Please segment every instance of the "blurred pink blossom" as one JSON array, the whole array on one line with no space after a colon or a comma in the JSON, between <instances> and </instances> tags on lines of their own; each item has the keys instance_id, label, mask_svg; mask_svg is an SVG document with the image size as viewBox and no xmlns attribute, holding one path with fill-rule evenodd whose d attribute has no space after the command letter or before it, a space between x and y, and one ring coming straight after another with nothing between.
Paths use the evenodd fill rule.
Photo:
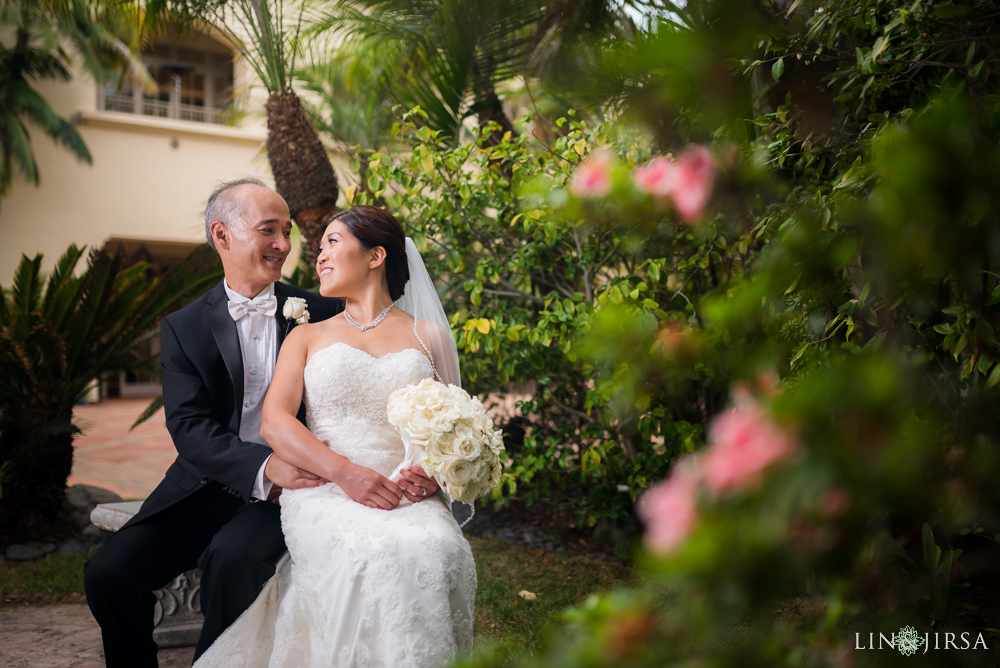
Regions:
<instances>
[{"instance_id":1,"label":"blurred pink blossom","mask_svg":"<svg viewBox=\"0 0 1000 668\"><path fill-rule=\"evenodd\" d=\"M790 433L777 425L762 406L752 401L743 401L714 420L709 430L710 447L705 451L703 459L704 477L709 489L717 494L748 485L758 480L762 471L771 465L789 456L795 449L795 441Z\"/></svg>"},{"instance_id":2,"label":"blurred pink blossom","mask_svg":"<svg viewBox=\"0 0 1000 668\"><path fill-rule=\"evenodd\" d=\"M648 549L657 554L665 554L671 551L687 537L696 520L696 498L700 477L697 470L696 460L690 458L677 461L669 478L649 489L643 496L639 505L639 513L647 525L645 540Z\"/></svg>"},{"instance_id":3,"label":"blurred pink blossom","mask_svg":"<svg viewBox=\"0 0 1000 668\"><path fill-rule=\"evenodd\" d=\"M613 153L606 149L599 149L588 156L576 169L572 176L569 187L574 194L580 197L603 197L610 193L612 185L611 175L615 157Z\"/></svg>"},{"instance_id":4,"label":"blurred pink blossom","mask_svg":"<svg viewBox=\"0 0 1000 668\"><path fill-rule=\"evenodd\" d=\"M677 166L664 156L658 156L647 164L636 168L633 175L637 188L641 191L649 194L658 199L665 199L673 194L678 179Z\"/></svg>"},{"instance_id":5,"label":"blurred pink blossom","mask_svg":"<svg viewBox=\"0 0 1000 668\"><path fill-rule=\"evenodd\" d=\"M690 145L676 161L676 176L671 195L678 214L683 222L691 223L701 215L711 195L715 169L711 154L706 147L699 145Z\"/></svg>"},{"instance_id":6,"label":"blurred pink blossom","mask_svg":"<svg viewBox=\"0 0 1000 668\"><path fill-rule=\"evenodd\" d=\"M822 498L822 507L825 514L831 517L835 517L840 515L848 508L850 501L849 493L841 487L833 487L825 492Z\"/></svg>"}]
</instances>

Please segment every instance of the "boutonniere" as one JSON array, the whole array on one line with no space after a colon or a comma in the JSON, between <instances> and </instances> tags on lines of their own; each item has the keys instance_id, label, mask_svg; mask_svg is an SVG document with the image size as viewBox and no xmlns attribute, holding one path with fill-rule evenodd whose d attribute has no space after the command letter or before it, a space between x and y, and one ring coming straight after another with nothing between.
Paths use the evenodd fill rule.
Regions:
<instances>
[{"instance_id":1,"label":"boutonniere","mask_svg":"<svg viewBox=\"0 0 1000 668\"><path fill-rule=\"evenodd\" d=\"M283 308L283 315L288 321L293 321L297 324L303 324L309 322L310 316L305 299L297 297L290 297L286 299Z\"/></svg>"}]
</instances>

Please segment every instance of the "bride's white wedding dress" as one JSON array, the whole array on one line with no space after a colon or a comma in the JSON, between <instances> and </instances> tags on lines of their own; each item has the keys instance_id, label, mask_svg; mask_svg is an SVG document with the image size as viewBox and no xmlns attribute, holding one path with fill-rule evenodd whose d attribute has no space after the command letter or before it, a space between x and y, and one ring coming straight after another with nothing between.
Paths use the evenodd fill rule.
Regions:
<instances>
[{"instance_id":1,"label":"bride's white wedding dress","mask_svg":"<svg viewBox=\"0 0 1000 668\"><path fill-rule=\"evenodd\" d=\"M405 502L391 511L368 508L350 499L335 483L281 493L281 521L289 552L252 606L197 661L194 668L282 666L286 667L433 668L471 651L476 575L471 549L440 493L415 505ZM393 391L434 375L427 356L413 348L377 358L341 342L315 352L304 370L307 423L313 434L350 460L390 477L404 458L402 439L386 419L388 397Z\"/></svg>"}]
</instances>

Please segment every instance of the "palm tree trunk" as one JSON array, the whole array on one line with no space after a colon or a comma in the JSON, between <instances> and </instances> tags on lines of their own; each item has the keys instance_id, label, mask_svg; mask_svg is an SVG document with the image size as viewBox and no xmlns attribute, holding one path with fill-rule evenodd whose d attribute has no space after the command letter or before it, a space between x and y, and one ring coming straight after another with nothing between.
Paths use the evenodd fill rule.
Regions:
<instances>
[{"instance_id":1,"label":"palm tree trunk","mask_svg":"<svg viewBox=\"0 0 1000 668\"><path fill-rule=\"evenodd\" d=\"M498 96L492 78L492 67L487 63L482 66L477 58L472 64L471 74L474 98L472 109L477 115L481 127L491 121L500 124L500 131L491 134L486 143L490 146L494 146L500 143L504 134L509 131L513 137L516 133L503 107L502 102Z\"/></svg>"},{"instance_id":2,"label":"palm tree trunk","mask_svg":"<svg viewBox=\"0 0 1000 668\"><path fill-rule=\"evenodd\" d=\"M339 190L337 178L327 153L315 130L309 121L296 94L288 89L271 94L266 105L268 134L266 148L277 191L288 203L291 216L299 226L303 236L303 249L310 264L314 264L324 220L335 211Z\"/></svg>"}]
</instances>

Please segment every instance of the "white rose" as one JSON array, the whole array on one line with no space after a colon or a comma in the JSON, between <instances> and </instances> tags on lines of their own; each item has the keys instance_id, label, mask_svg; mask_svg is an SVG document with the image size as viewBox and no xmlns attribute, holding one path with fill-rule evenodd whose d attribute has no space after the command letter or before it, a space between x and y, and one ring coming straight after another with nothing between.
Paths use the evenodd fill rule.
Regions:
<instances>
[{"instance_id":1,"label":"white rose","mask_svg":"<svg viewBox=\"0 0 1000 668\"><path fill-rule=\"evenodd\" d=\"M290 297L285 300L282 313L284 317L289 320L293 320L298 324L303 324L309 321L309 313L305 299L297 297Z\"/></svg>"},{"instance_id":2,"label":"white rose","mask_svg":"<svg viewBox=\"0 0 1000 668\"><path fill-rule=\"evenodd\" d=\"M445 434L453 431L453 422L445 416L439 413L437 413L429 423L430 428L437 434Z\"/></svg>"},{"instance_id":3,"label":"white rose","mask_svg":"<svg viewBox=\"0 0 1000 668\"><path fill-rule=\"evenodd\" d=\"M489 438L487 442L493 454L499 456L500 452L504 450L504 447L502 437L502 431L496 430Z\"/></svg>"},{"instance_id":4,"label":"white rose","mask_svg":"<svg viewBox=\"0 0 1000 668\"><path fill-rule=\"evenodd\" d=\"M460 459L455 458L443 463L440 468L440 472L442 476L448 484L450 488L454 486L459 486L463 487L469 484L473 479L475 475L475 466L470 462Z\"/></svg>"},{"instance_id":5,"label":"white rose","mask_svg":"<svg viewBox=\"0 0 1000 668\"><path fill-rule=\"evenodd\" d=\"M467 461L471 462L477 460L482 452L482 448L480 442L470 434L468 436L460 435L455 439L454 451L457 456Z\"/></svg>"},{"instance_id":6,"label":"white rose","mask_svg":"<svg viewBox=\"0 0 1000 668\"><path fill-rule=\"evenodd\" d=\"M455 439L454 434L450 432L442 434L435 434L428 442L424 449L428 457L437 462L443 462L454 458L454 443Z\"/></svg>"},{"instance_id":7,"label":"white rose","mask_svg":"<svg viewBox=\"0 0 1000 668\"><path fill-rule=\"evenodd\" d=\"M422 442L427 442L437 433L431 422L418 415L410 418L405 425L405 430L411 439Z\"/></svg>"}]
</instances>

